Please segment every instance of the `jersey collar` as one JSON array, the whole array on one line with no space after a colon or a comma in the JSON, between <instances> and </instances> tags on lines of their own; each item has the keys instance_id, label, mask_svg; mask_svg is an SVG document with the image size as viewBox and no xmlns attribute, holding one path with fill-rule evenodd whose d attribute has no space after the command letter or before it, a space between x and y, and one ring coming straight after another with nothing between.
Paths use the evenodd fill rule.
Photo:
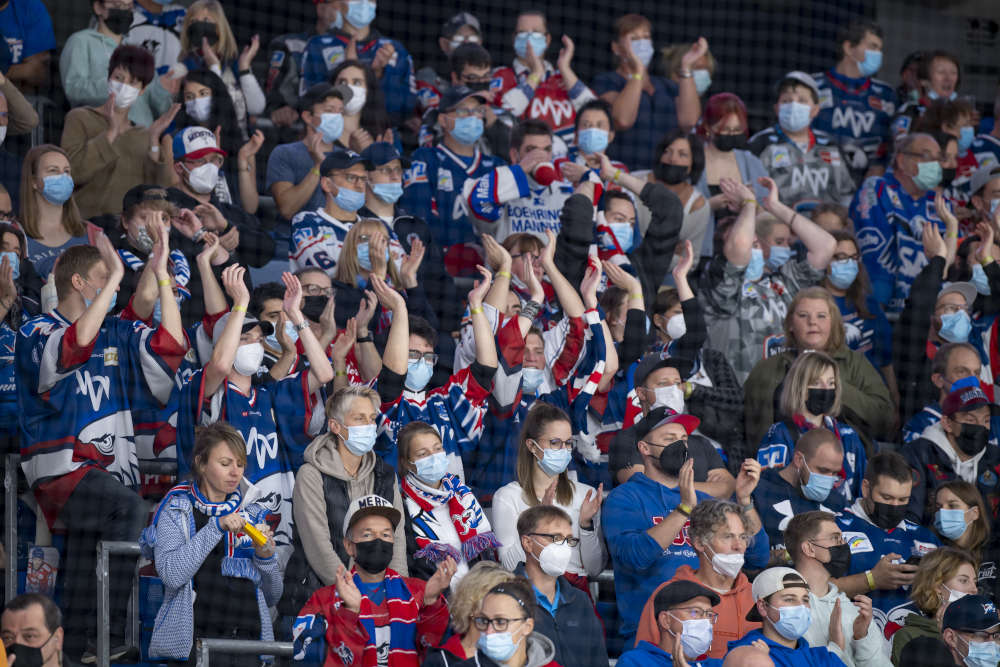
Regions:
<instances>
[{"instance_id":1,"label":"jersey collar","mask_svg":"<svg viewBox=\"0 0 1000 667\"><path fill-rule=\"evenodd\" d=\"M853 95L858 95L868 90L871 86L871 77L853 78L842 75L837 72L835 68L831 68L827 73L831 85L846 93Z\"/></svg>"},{"instance_id":2,"label":"jersey collar","mask_svg":"<svg viewBox=\"0 0 1000 667\"><path fill-rule=\"evenodd\" d=\"M453 152L442 142L437 147L440 152L449 160L453 162L463 170L468 176L472 176L478 169L482 160L482 155L478 145L474 147L474 153L470 164L466 164L465 159Z\"/></svg>"}]
</instances>

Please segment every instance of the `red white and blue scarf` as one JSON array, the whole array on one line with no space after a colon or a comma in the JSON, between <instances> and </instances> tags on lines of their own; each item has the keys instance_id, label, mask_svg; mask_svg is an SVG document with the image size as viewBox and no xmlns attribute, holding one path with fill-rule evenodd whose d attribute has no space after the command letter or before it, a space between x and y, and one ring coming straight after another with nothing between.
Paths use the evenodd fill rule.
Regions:
<instances>
[{"instance_id":1,"label":"red white and blue scarf","mask_svg":"<svg viewBox=\"0 0 1000 667\"><path fill-rule=\"evenodd\" d=\"M489 521L471 490L455 475L446 473L442 479L440 489L434 489L422 483L410 473L401 481L403 493L425 512L432 513L435 508L447 504L451 520L461 543L461 555L451 546L434 540L414 521L413 528L417 544L420 548L415 555L437 563L450 557L459 562L469 562L487 549L501 546L492 530Z\"/></svg>"}]
</instances>

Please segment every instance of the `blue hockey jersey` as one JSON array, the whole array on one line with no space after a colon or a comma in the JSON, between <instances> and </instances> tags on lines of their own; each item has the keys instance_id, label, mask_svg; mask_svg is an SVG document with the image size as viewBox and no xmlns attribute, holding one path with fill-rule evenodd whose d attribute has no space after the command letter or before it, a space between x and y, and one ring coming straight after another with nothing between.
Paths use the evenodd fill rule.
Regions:
<instances>
[{"instance_id":1,"label":"blue hockey jersey","mask_svg":"<svg viewBox=\"0 0 1000 667\"><path fill-rule=\"evenodd\" d=\"M753 493L754 504L760 516L772 550L785 549L783 531L793 516L810 511L821 510L836 514L845 507L843 496L832 491L827 499L821 502L813 501L803 496L798 488L793 486L780 476L780 469L766 469L762 471L760 480Z\"/></svg>"},{"instance_id":2,"label":"blue hockey jersey","mask_svg":"<svg viewBox=\"0 0 1000 667\"><path fill-rule=\"evenodd\" d=\"M324 209L320 208L314 211L303 211L293 217L289 258L290 270L294 272L307 268L320 268L333 279L345 238L353 223L339 220L329 215ZM388 250L392 261L399 267L406 253L392 228L382 222L389 237Z\"/></svg>"}]
</instances>

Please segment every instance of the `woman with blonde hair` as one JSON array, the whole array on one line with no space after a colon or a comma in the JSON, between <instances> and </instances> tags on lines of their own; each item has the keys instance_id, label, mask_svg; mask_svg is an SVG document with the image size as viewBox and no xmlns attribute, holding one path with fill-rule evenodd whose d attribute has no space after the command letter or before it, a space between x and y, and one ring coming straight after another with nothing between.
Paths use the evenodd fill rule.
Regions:
<instances>
[{"instance_id":1,"label":"woman with blonde hair","mask_svg":"<svg viewBox=\"0 0 1000 667\"><path fill-rule=\"evenodd\" d=\"M906 662L903 655L907 643L919 637L941 638L941 621L944 611L951 602L968 594L977 594L976 581L977 562L969 552L954 547L942 546L924 556L921 560L910 589L910 602L899 610L909 612L901 628L891 636L891 662L897 667L903 664L923 664L919 659Z\"/></svg>"},{"instance_id":2,"label":"woman with blonde hair","mask_svg":"<svg viewBox=\"0 0 1000 667\"><path fill-rule=\"evenodd\" d=\"M884 381L862 352L851 350L846 344L844 328L839 309L830 292L823 287L809 287L799 291L792 300L784 320L784 349L755 364L744 385L744 408L747 442L761 442L774 422L779 420L776 415L780 390L793 363L802 353L819 351L829 356L836 364L840 404L839 418L855 430L867 446L874 440L889 434L894 425L895 409ZM781 415L782 420L793 415Z\"/></svg>"},{"instance_id":3,"label":"woman with blonde hair","mask_svg":"<svg viewBox=\"0 0 1000 667\"><path fill-rule=\"evenodd\" d=\"M836 435L842 446L844 454L843 477L835 480L833 490L841 496L845 505L849 505L861 495L861 482L864 476L867 459L864 446L854 429L838 421L841 410L842 388L837 363L826 353L814 351L802 354L793 363L784 380L779 399L779 420L772 424L759 446L757 458L763 467L781 468L790 463L796 442L805 432L817 428L825 428Z\"/></svg>"},{"instance_id":4,"label":"woman with blonde hair","mask_svg":"<svg viewBox=\"0 0 1000 667\"><path fill-rule=\"evenodd\" d=\"M222 5L218 0L197 0L188 8L181 30L181 52L180 61L182 68L174 67L174 76L179 79L184 77L188 71L203 68L209 69L223 80L231 98L239 126L244 136L248 136L248 118L263 113L267 101L259 83L250 69L251 63L259 48L259 36L255 35L248 46L238 53L238 46Z\"/></svg>"},{"instance_id":5,"label":"woman with blonde hair","mask_svg":"<svg viewBox=\"0 0 1000 667\"><path fill-rule=\"evenodd\" d=\"M451 619L451 627L454 632L450 639L428 655L424 662L425 666L444 667L475 656L480 632L471 619L478 614L483 598L496 586L513 580L517 577L499 564L491 561L481 561L473 566L457 585L453 587L448 603Z\"/></svg>"},{"instance_id":6,"label":"woman with blonde hair","mask_svg":"<svg viewBox=\"0 0 1000 667\"><path fill-rule=\"evenodd\" d=\"M385 225L382 221L372 218L365 218L355 222L345 236L337 261L333 279L351 286L364 288L369 284L371 275L375 274L397 289L417 287L415 271L419 266L413 267L414 273L410 274L410 266L406 265L404 274L404 256L395 256L390 251L390 238Z\"/></svg>"}]
</instances>

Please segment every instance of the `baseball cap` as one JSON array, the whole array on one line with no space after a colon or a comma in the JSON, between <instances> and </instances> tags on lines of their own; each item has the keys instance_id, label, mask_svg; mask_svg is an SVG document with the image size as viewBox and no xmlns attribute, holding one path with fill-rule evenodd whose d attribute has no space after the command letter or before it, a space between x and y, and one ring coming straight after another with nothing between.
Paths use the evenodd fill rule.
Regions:
<instances>
[{"instance_id":1,"label":"baseball cap","mask_svg":"<svg viewBox=\"0 0 1000 667\"><path fill-rule=\"evenodd\" d=\"M271 335L274 331L274 327L270 322L259 320L249 315L245 315L243 325L241 329L241 335L250 331L254 328L259 326L264 337ZM213 346L217 344L222 335L231 313L231 312L222 316L216 323L213 329Z\"/></svg>"},{"instance_id":2,"label":"baseball cap","mask_svg":"<svg viewBox=\"0 0 1000 667\"><path fill-rule=\"evenodd\" d=\"M936 298L936 301L942 297L950 293L959 293L965 298L966 304L966 310L971 309L978 293L974 285L970 282L957 281L946 284L939 292Z\"/></svg>"},{"instance_id":3,"label":"baseball cap","mask_svg":"<svg viewBox=\"0 0 1000 667\"><path fill-rule=\"evenodd\" d=\"M198 159L210 153L217 153L223 156L227 156L226 152L219 147L214 132L201 126L190 126L176 134L173 140L173 156L175 161Z\"/></svg>"},{"instance_id":4,"label":"baseball cap","mask_svg":"<svg viewBox=\"0 0 1000 667\"><path fill-rule=\"evenodd\" d=\"M481 92L474 91L468 87L464 86L453 86L449 88L442 94L440 103L438 108L440 112L448 112L454 109L463 101L471 97L474 97L483 104L487 104L489 100L488 96Z\"/></svg>"},{"instance_id":5,"label":"baseball cap","mask_svg":"<svg viewBox=\"0 0 1000 667\"><path fill-rule=\"evenodd\" d=\"M353 93L349 87L345 85L334 85L324 82L311 86L299 100L299 111L308 110L313 106L330 97L338 97L345 105L353 98Z\"/></svg>"},{"instance_id":6,"label":"baseball cap","mask_svg":"<svg viewBox=\"0 0 1000 667\"><path fill-rule=\"evenodd\" d=\"M332 170L342 170L347 169L357 164L365 164L366 168L368 167L367 162L362 156L353 151L341 149L337 149L328 154L324 159L320 166L320 173L325 175Z\"/></svg>"},{"instance_id":7,"label":"baseball cap","mask_svg":"<svg viewBox=\"0 0 1000 667\"><path fill-rule=\"evenodd\" d=\"M819 98L820 94L818 84L812 76L802 71L791 71L784 76L778 84L779 87L787 81L790 80L794 80L811 89L817 99Z\"/></svg>"},{"instance_id":8,"label":"baseball cap","mask_svg":"<svg viewBox=\"0 0 1000 667\"><path fill-rule=\"evenodd\" d=\"M656 615L670 608L698 597L707 597L713 607L719 604L721 600L720 596L714 591L693 581L687 580L676 580L666 585L657 592L654 598L654 611Z\"/></svg>"},{"instance_id":9,"label":"baseball cap","mask_svg":"<svg viewBox=\"0 0 1000 667\"><path fill-rule=\"evenodd\" d=\"M968 378L971 382L958 381L954 384L942 403L942 410L943 414L950 417L959 412L970 411L982 406L989 406L990 402L980 386L977 378Z\"/></svg>"},{"instance_id":10,"label":"baseball cap","mask_svg":"<svg viewBox=\"0 0 1000 667\"><path fill-rule=\"evenodd\" d=\"M447 38L451 38L458 30L467 25L473 27L478 34L482 34L480 23L474 15L468 12L460 12L449 18L443 25L441 31L441 36Z\"/></svg>"},{"instance_id":11,"label":"baseball cap","mask_svg":"<svg viewBox=\"0 0 1000 667\"><path fill-rule=\"evenodd\" d=\"M994 164L981 167L974 172L970 178L970 195L976 194L991 180L995 178L1000 178L1000 165Z\"/></svg>"},{"instance_id":12,"label":"baseball cap","mask_svg":"<svg viewBox=\"0 0 1000 667\"><path fill-rule=\"evenodd\" d=\"M122 210L126 212L136 205L146 202L166 202L170 203L169 194L166 188L160 186L141 184L133 187L127 191L123 198Z\"/></svg>"},{"instance_id":13,"label":"baseball cap","mask_svg":"<svg viewBox=\"0 0 1000 667\"><path fill-rule=\"evenodd\" d=\"M400 160L401 164L404 168L409 168L411 163L409 159L399 153L396 149L394 145L388 142L374 142L366 148L360 154L361 158L368 162L370 167L376 167L381 166L395 160Z\"/></svg>"},{"instance_id":14,"label":"baseball cap","mask_svg":"<svg viewBox=\"0 0 1000 667\"><path fill-rule=\"evenodd\" d=\"M663 356L663 354L654 352L647 354L640 359L633 374L633 385L638 386L642 385L651 373L660 368L671 367L677 369L682 380L690 376L693 369L693 363L689 360L678 357L668 356Z\"/></svg>"},{"instance_id":15,"label":"baseball cap","mask_svg":"<svg viewBox=\"0 0 1000 667\"><path fill-rule=\"evenodd\" d=\"M947 606L942 619L942 629L950 628L954 630L970 632L985 631L999 624L1000 622L995 604L991 599L980 595L966 595Z\"/></svg>"},{"instance_id":16,"label":"baseball cap","mask_svg":"<svg viewBox=\"0 0 1000 667\"><path fill-rule=\"evenodd\" d=\"M395 530L401 518L400 512L393 506L392 502L376 494L372 494L353 499L348 508L343 526L343 533L346 538L352 526L359 520L370 515L378 515L386 517L391 523Z\"/></svg>"},{"instance_id":17,"label":"baseball cap","mask_svg":"<svg viewBox=\"0 0 1000 667\"><path fill-rule=\"evenodd\" d=\"M802 575L792 568L784 567L772 567L758 574L752 585L752 596L755 603L760 600L785 589L796 587L808 589L808 585ZM762 620L755 604L746 615L746 620L760 622Z\"/></svg>"}]
</instances>

